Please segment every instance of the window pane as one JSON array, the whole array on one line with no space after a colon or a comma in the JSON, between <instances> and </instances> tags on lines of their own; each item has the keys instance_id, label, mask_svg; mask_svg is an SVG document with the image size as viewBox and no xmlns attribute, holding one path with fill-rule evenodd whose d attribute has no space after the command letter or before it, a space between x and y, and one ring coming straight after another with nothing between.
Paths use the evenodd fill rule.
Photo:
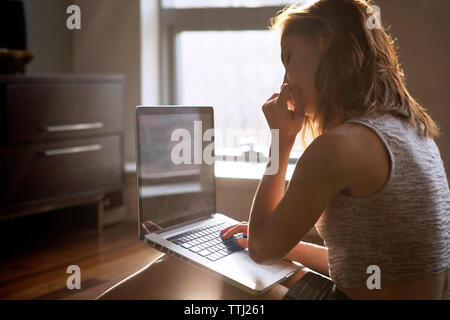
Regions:
<instances>
[{"instance_id":1,"label":"window pane","mask_svg":"<svg viewBox=\"0 0 450 320\"><path fill-rule=\"evenodd\" d=\"M251 7L274 6L282 6L290 4L296 2L293 0L162 0L162 8L178 8L211 7Z\"/></svg>"},{"instance_id":2,"label":"window pane","mask_svg":"<svg viewBox=\"0 0 450 320\"><path fill-rule=\"evenodd\" d=\"M210 105L214 107L216 135L223 134L216 137L216 151L232 148L240 148L244 144L256 146L256 151L267 152L270 142L269 128L264 117L261 107L273 93L278 92L283 81L284 69L280 57L279 34L268 30L247 30L243 31L187 31L179 33L176 38L176 103L186 105ZM230 132L226 129L237 129Z\"/></svg>"}]
</instances>

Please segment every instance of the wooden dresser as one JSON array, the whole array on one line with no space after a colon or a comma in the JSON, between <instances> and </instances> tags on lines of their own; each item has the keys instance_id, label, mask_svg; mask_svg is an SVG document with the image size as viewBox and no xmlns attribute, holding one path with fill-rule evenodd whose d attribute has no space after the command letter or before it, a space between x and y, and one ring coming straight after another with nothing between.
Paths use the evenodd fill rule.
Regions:
<instances>
[{"instance_id":1,"label":"wooden dresser","mask_svg":"<svg viewBox=\"0 0 450 320\"><path fill-rule=\"evenodd\" d=\"M0 220L75 205L98 202L100 215L103 210L101 206L102 201L107 195L121 190L123 183L122 137L123 125L123 77L118 75L111 76L65 75L22 75L18 76L0 76Z\"/></svg>"}]
</instances>

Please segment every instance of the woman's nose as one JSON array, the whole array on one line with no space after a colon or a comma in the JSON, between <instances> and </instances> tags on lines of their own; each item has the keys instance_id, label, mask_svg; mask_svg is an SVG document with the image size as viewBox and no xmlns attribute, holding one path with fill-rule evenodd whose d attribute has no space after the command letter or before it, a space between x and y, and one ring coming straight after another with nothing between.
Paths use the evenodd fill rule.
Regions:
<instances>
[{"instance_id":1,"label":"woman's nose","mask_svg":"<svg viewBox=\"0 0 450 320\"><path fill-rule=\"evenodd\" d=\"M287 73L285 73L283 81L283 85L285 82L287 85L287 82L288 84Z\"/></svg>"}]
</instances>

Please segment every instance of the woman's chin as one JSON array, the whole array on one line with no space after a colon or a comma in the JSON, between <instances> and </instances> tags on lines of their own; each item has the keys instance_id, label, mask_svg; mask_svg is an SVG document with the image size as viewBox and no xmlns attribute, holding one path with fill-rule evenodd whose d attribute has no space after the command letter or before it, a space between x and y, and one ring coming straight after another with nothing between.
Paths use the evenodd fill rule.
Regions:
<instances>
[{"instance_id":1,"label":"woman's chin","mask_svg":"<svg viewBox=\"0 0 450 320\"><path fill-rule=\"evenodd\" d=\"M306 114L305 112L305 108L304 104L300 103L301 104L296 104L294 105L294 109L295 111L298 107L299 109L302 113Z\"/></svg>"},{"instance_id":2,"label":"woman's chin","mask_svg":"<svg viewBox=\"0 0 450 320\"><path fill-rule=\"evenodd\" d=\"M315 109L311 105L304 101L302 101L301 105L300 103L301 108L303 111L305 116L311 117L314 116L315 112L314 111Z\"/></svg>"},{"instance_id":3,"label":"woman's chin","mask_svg":"<svg viewBox=\"0 0 450 320\"><path fill-rule=\"evenodd\" d=\"M312 109L307 107L307 105L304 109L305 116L310 116L308 117L314 116L314 113Z\"/></svg>"}]
</instances>

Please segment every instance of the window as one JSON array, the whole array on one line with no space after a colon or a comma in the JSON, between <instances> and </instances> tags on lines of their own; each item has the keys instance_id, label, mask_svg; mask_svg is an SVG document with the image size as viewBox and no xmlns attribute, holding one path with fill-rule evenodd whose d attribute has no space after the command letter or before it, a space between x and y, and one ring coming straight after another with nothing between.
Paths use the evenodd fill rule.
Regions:
<instances>
[{"instance_id":1,"label":"window","mask_svg":"<svg viewBox=\"0 0 450 320\"><path fill-rule=\"evenodd\" d=\"M292 3L292 0L162 0L162 8L184 8L207 7L250 7L273 6L277 6L286 5Z\"/></svg>"},{"instance_id":2,"label":"window","mask_svg":"<svg viewBox=\"0 0 450 320\"><path fill-rule=\"evenodd\" d=\"M198 105L210 105L214 107L216 135L216 155L241 155L246 151L252 150L260 154L259 161L265 161L270 143L270 132L261 108L264 103L274 92L278 92L284 76L284 69L280 57L280 46L278 34L268 30L269 19L291 1L281 0L161 0L161 39L162 77L163 88L162 92L163 104ZM293 154L298 156L301 143L296 143Z\"/></svg>"}]
</instances>

